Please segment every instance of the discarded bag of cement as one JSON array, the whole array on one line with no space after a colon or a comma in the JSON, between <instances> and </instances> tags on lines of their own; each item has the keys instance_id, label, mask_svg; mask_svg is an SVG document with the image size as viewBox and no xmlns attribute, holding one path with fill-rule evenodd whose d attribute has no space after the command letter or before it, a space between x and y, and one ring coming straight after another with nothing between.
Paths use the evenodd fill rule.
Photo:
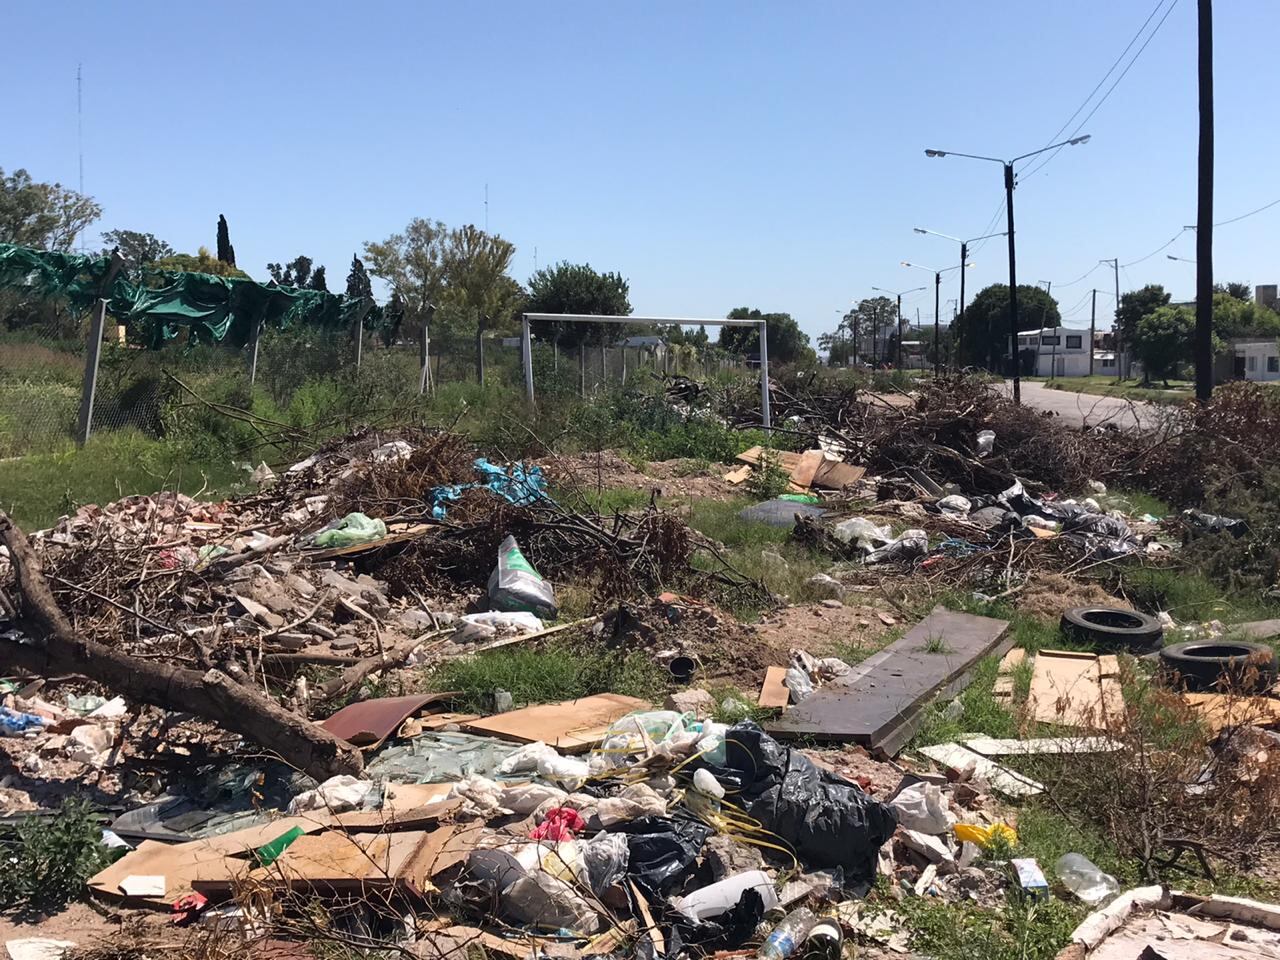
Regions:
<instances>
[{"instance_id":1,"label":"discarded bag of cement","mask_svg":"<svg viewBox=\"0 0 1280 960\"><path fill-rule=\"evenodd\" d=\"M856 895L864 895L875 878L878 851L898 827L894 809L870 798L857 785L816 766L801 753L779 743L750 720L732 726L726 737L726 764L714 768L700 757L701 765L707 766L746 814L788 843L801 861L811 868L843 867L847 886Z\"/></svg>"},{"instance_id":2,"label":"discarded bag of cement","mask_svg":"<svg viewBox=\"0 0 1280 960\"><path fill-rule=\"evenodd\" d=\"M551 585L541 577L521 552L514 536L508 536L500 546L497 565L488 582L488 595L491 609L497 611L522 611L553 620L558 614L558 607Z\"/></svg>"}]
</instances>

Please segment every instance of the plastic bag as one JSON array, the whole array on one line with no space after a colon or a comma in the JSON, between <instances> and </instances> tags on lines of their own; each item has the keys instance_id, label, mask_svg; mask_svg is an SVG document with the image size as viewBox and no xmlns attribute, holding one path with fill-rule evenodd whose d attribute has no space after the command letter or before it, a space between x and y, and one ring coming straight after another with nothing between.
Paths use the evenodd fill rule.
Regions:
<instances>
[{"instance_id":1,"label":"plastic bag","mask_svg":"<svg viewBox=\"0 0 1280 960\"><path fill-rule=\"evenodd\" d=\"M586 823L577 810L567 807L556 807L547 811L544 818L530 833L530 838L537 840L566 841L575 839L576 834L586 828Z\"/></svg>"},{"instance_id":2,"label":"plastic bag","mask_svg":"<svg viewBox=\"0 0 1280 960\"><path fill-rule=\"evenodd\" d=\"M338 775L323 782L316 788L300 794L294 798L289 807L289 814L296 814L313 810L324 810L335 813L353 810L362 806L366 797L373 788L373 782L346 775Z\"/></svg>"},{"instance_id":3,"label":"plastic bag","mask_svg":"<svg viewBox=\"0 0 1280 960\"><path fill-rule=\"evenodd\" d=\"M386 537L387 531L385 523L380 519L371 518L359 511L348 514L334 525L314 535L313 540L314 545L321 548L339 548L372 542Z\"/></svg>"},{"instance_id":4,"label":"plastic bag","mask_svg":"<svg viewBox=\"0 0 1280 960\"><path fill-rule=\"evenodd\" d=\"M856 517L837 523L833 529L834 536L845 544L854 543L859 547L865 549L877 544L887 543L893 541L892 528L888 525L878 527L870 521L862 517Z\"/></svg>"},{"instance_id":5,"label":"plastic bag","mask_svg":"<svg viewBox=\"0 0 1280 960\"><path fill-rule=\"evenodd\" d=\"M579 850L586 867L590 887L596 895L601 895L608 888L618 883L625 877L629 859L629 850L625 836L617 833L601 832L593 838L578 841Z\"/></svg>"},{"instance_id":6,"label":"plastic bag","mask_svg":"<svg viewBox=\"0 0 1280 960\"><path fill-rule=\"evenodd\" d=\"M477 814L485 819L509 812L502 804L504 789L502 785L483 776L474 775L463 778L452 786L448 795L449 799L460 798L464 800L464 812Z\"/></svg>"},{"instance_id":7,"label":"plastic bag","mask_svg":"<svg viewBox=\"0 0 1280 960\"><path fill-rule=\"evenodd\" d=\"M726 764L711 771L745 813L791 846L802 863L811 868L843 866L849 887L856 893L869 889L876 875L878 851L898 827L894 809L867 796L857 785L817 767L801 753L769 737L754 722L744 721L731 728L726 737Z\"/></svg>"},{"instance_id":8,"label":"plastic bag","mask_svg":"<svg viewBox=\"0 0 1280 960\"><path fill-rule=\"evenodd\" d=\"M638 783L624 788L618 795L600 800L597 810L597 816L603 826L608 827L640 818L662 817L666 812L666 800L646 784Z\"/></svg>"},{"instance_id":9,"label":"plastic bag","mask_svg":"<svg viewBox=\"0 0 1280 960\"><path fill-rule=\"evenodd\" d=\"M549 802L557 805L569 800L569 793L559 788L545 784L529 783L508 787L502 791L498 798L499 805L518 815L524 816L532 813Z\"/></svg>"},{"instance_id":10,"label":"plastic bag","mask_svg":"<svg viewBox=\"0 0 1280 960\"><path fill-rule=\"evenodd\" d=\"M561 756L553 751L551 754L542 756L538 759L537 768L538 775L544 779L577 787L589 774L589 767L586 760L576 757L569 757Z\"/></svg>"},{"instance_id":11,"label":"plastic bag","mask_svg":"<svg viewBox=\"0 0 1280 960\"><path fill-rule=\"evenodd\" d=\"M990 430L982 430L977 435L977 454L980 459L992 453L996 436L995 432Z\"/></svg>"},{"instance_id":12,"label":"plastic bag","mask_svg":"<svg viewBox=\"0 0 1280 960\"><path fill-rule=\"evenodd\" d=\"M1065 886L1083 901L1091 905L1095 905L1119 892L1120 886L1115 878L1105 873L1085 857L1077 853L1067 853L1055 863L1055 871Z\"/></svg>"},{"instance_id":13,"label":"plastic bag","mask_svg":"<svg viewBox=\"0 0 1280 960\"><path fill-rule=\"evenodd\" d=\"M0 735L9 736L20 736L29 730L41 730L45 723L44 719L36 715L19 712L0 706Z\"/></svg>"},{"instance_id":14,"label":"plastic bag","mask_svg":"<svg viewBox=\"0 0 1280 960\"><path fill-rule=\"evenodd\" d=\"M928 536L925 531L918 529L909 529L892 542L867 554L863 561L868 565L891 561L904 561L924 556L928 551Z\"/></svg>"},{"instance_id":15,"label":"plastic bag","mask_svg":"<svg viewBox=\"0 0 1280 960\"><path fill-rule=\"evenodd\" d=\"M538 929L556 932L563 928L578 934L596 933L600 927L600 918L569 883L545 869L543 865L550 861L554 870L560 873L560 864L550 858L564 862L564 856L557 845L555 851L545 851L535 843L497 849L475 849L468 857L468 872L473 876L491 883L496 888L500 910L510 918ZM571 858L581 861L575 853Z\"/></svg>"},{"instance_id":16,"label":"plastic bag","mask_svg":"<svg viewBox=\"0 0 1280 960\"><path fill-rule=\"evenodd\" d=\"M660 817L644 817L615 827L615 831L626 836L629 852L628 875L651 900L661 900L681 880L697 859L711 828L699 822L690 820L676 820Z\"/></svg>"},{"instance_id":17,"label":"plastic bag","mask_svg":"<svg viewBox=\"0 0 1280 960\"><path fill-rule=\"evenodd\" d=\"M497 773L501 775L507 775L536 772L540 761L544 758L558 757L556 750L540 740L521 747L502 761L497 768Z\"/></svg>"},{"instance_id":18,"label":"plastic bag","mask_svg":"<svg viewBox=\"0 0 1280 960\"><path fill-rule=\"evenodd\" d=\"M521 611L509 612L492 611L482 613L468 614L461 617L450 639L456 643L471 643L487 641L502 636L517 636L537 632L543 629L544 625L542 620L530 613Z\"/></svg>"},{"instance_id":19,"label":"plastic bag","mask_svg":"<svg viewBox=\"0 0 1280 960\"><path fill-rule=\"evenodd\" d=\"M986 827L973 824L958 823L954 825L953 831L957 841L973 843L984 849L988 849L996 842L997 838L1002 838L1011 846L1016 845L1018 841L1017 833L1014 829L1003 823L996 823Z\"/></svg>"},{"instance_id":20,"label":"plastic bag","mask_svg":"<svg viewBox=\"0 0 1280 960\"><path fill-rule=\"evenodd\" d=\"M799 703L812 694L814 690L814 685L804 670L798 666L791 666L786 671L783 682L790 693L792 702Z\"/></svg>"},{"instance_id":21,"label":"plastic bag","mask_svg":"<svg viewBox=\"0 0 1280 960\"><path fill-rule=\"evenodd\" d=\"M907 829L934 836L946 833L955 821L950 813L939 786L922 782L904 788L890 803L897 815L900 825Z\"/></svg>"},{"instance_id":22,"label":"plastic bag","mask_svg":"<svg viewBox=\"0 0 1280 960\"><path fill-rule=\"evenodd\" d=\"M553 591L549 583L541 577L521 552L514 537L509 535L500 546L497 565L489 579L488 593L491 609L497 611L523 611L553 620L558 614L558 608Z\"/></svg>"},{"instance_id":23,"label":"plastic bag","mask_svg":"<svg viewBox=\"0 0 1280 960\"><path fill-rule=\"evenodd\" d=\"M969 499L959 495L950 495L939 499L936 505L942 513L953 516L966 517L969 513L972 505Z\"/></svg>"}]
</instances>

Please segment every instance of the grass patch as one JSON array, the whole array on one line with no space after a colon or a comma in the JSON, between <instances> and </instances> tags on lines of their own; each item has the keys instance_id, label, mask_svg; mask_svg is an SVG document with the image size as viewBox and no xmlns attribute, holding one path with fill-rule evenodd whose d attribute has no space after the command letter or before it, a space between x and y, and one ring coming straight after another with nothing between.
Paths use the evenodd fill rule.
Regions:
<instances>
[{"instance_id":1,"label":"grass patch","mask_svg":"<svg viewBox=\"0 0 1280 960\"><path fill-rule=\"evenodd\" d=\"M427 675L425 685L429 690L460 690L459 709L473 711L484 710L486 698L497 688L511 693L516 705L554 702L609 692L653 700L659 699L671 681L665 672L646 655L639 653L626 655L562 644L537 649L497 650L445 661Z\"/></svg>"},{"instance_id":2,"label":"grass patch","mask_svg":"<svg viewBox=\"0 0 1280 960\"><path fill-rule=\"evenodd\" d=\"M723 502L705 501L693 503L688 520L689 525L707 537L723 544L728 548L743 547L763 547L787 543L790 533L790 527L776 527L761 523L743 520L738 514L743 509L753 504L752 499L738 498Z\"/></svg>"},{"instance_id":3,"label":"grass patch","mask_svg":"<svg viewBox=\"0 0 1280 960\"><path fill-rule=\"evenodd\" d=\"M1102 396L1108 396L1160 404L1178 404L1193 396L1191 381L1171 380L1168 389L1156 385L1144 386L1137 380L1117 381L1113 376L1095 375L1091 377L1039 378L1023 378L1039 380L1049 389Z\"/></svg>"},{"instance_id":4,"label":"grass patch","mask_svg":"<svg viewBox=\"0 0 1280 960\"><path fill-rule=\"evenodd\" d=\"M651 496L649 492L632 488L616 487L599 489L592 487L581 487L568 491L550 491L553 498L564 505L577 508L581 506L592 512L605 515L642 509L650 502Z\"/></svg>"},{"instance_id":5,"label":"grass patch","mask_svg":"<svg viewBox=\"0 0 1280 960\"><path fill-rule=\"evenodd\" d=\"M96 435L81 450L68 443L56 451L0 462L0 505L26 530L42 529L54 523L61 516L88 502L102 504L133 494L146 494L175 489L188 494L226 490L245 477L228 462L188 463L174 446L148 438L132 430Z\"/></svg>"},{"instance_id":6,"label":"grass patch","mask_svg":"<svg viewBox=\"0 0 1280 960\"><path fill-rule=\"evenodd\" d=\"M746 693L731 684L710 684L706 688L717 703L712 715L712 719L717 722L731 724L744 720L751 720L760 724L777 715L776 709L759 707L756 703L755 695Z\"/></svg>"},{"instance_id":7,"label":"grass patch","mask_svg":"<svg viewBox=\"0 0 1280 960\"><path fill-rule=\"evenodd\" d=\"M966 903L949 904L925 899L908 898L894 908L906 922L912 933L911 947L915 953L938 960L1050 960L1069 942L1071 933L1087 912L1086 908L1055 899L1033 902L1014 891L1001 911L986 911Z\"/></svg>"},{"instance_id":8,"label":"grass patch","mask_svg":"<svg viewBox=\"0 0 1280 960\"><path fill-rule=\"evenodd\" d=\"M1173 508L1166 502L1148 493L1136 490L1114 489L1097 498L1104 509L1118 509L1132 517L1148 514L1164 519L1174 512Z\"/></svg>"},{"instance_id":9,"label":"grass patch","mask_svg":"<svg viewBox=\"0 0 1280 960\"><path fill-rule=\"evenodd\" d=\"M1136 608L1150 612L1167 611L1177 622L1196 622L1216 619L1228 624L1277 617L1277 606L1256 595L1228 592L1203 575L1175 566L1152 567L1140 566L1127 569L1120 575L1119 590Z\"/></svg>"}]
</instances>

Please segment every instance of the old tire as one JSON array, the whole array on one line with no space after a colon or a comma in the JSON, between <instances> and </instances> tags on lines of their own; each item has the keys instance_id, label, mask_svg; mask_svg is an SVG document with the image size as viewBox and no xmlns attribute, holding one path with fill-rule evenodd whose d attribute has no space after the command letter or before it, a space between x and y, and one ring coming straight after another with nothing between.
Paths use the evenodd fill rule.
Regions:
<instances>
[{"instance_id":1,"label":"old tire","mask_svg":"<svg viewBox=\"0 0 1280 960\"><path fill-rule=\"evenodd\" d=\"M1157 619L1135 611L1099 606L1070 608L1062 615L1060 626L1063 634L1079 642L1111 651L1121 651L1139 655L1151 652L1159 648L1163 637L1163 628Z\"/></svg>"},{"instance_id":2,"label":"old tire","mask_svg":"<svg viewBox=\"0 0 1280 960\"><path fill-rule=\"evenodd\" d=\"M1277 658L1272 648L1264 644L1232 640L1212 640L1176 643L1160 651L1161 668L1163 673L1188 690L1248 693L1265 692L1275 684L1277 672Z\"/></svg>"}]
</instances>

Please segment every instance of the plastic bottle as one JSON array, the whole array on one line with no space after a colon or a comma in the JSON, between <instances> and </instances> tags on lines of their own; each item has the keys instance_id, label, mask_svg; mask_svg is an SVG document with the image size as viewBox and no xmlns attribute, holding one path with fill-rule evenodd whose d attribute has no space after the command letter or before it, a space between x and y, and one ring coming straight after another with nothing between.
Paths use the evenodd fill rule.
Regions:
<instances>
[{"instance_id":1,"label":"plastic bottle","mask_svg":"<svg viewBox=\"0 0 1280 960\"><path fill-rule=\"evenodd\" d=\"M1091 905L1096 904L1119 892L1119 885L1115 878L1103 872L1083 855L1076 853L1070 853L1060 857L1055 866L1055 871L1064 885L1083 901Z\"/></svg>"},{"instance_id":2,"label":"plastic bottle","mask_svg":"<svg viewBox=\"0 0 1280 960\"><path fill-rule=\"evenodd\" d=\"M840 960L843 942L843 932L838 922L831 918L822 918L811 926L801 945L801 955L807 960Z\"/></svg>"},{"instance_id":3,"label":"plastic bottle","mask_svg":"<svg viewBox=\"0 0 1280 960\"><path fill-rule=\"evenodd\" d=\"M788 914L769 935L757 954L759 960L785 960L795 952L798 945L816 921L815 915L807 908L801 907Z\"/></svg>"}]
</instances>

